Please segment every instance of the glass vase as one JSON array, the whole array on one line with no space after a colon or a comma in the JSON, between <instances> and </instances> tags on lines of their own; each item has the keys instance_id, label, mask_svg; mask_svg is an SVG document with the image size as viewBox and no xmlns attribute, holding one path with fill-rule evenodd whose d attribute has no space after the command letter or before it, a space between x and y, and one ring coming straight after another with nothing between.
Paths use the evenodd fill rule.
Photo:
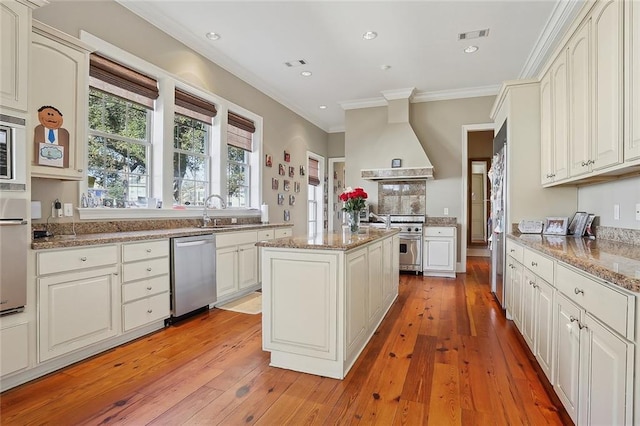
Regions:
<instances>
[{"instance_id":1,"label":"glass vase","mask_svg":"<svg viewBox=\"0 0 640 426\"><path fill-rule=\"evenodd\" d=\"M360 211L358 210L354 210L356 211L351 211L347 212L347 223L352 234L356 234L359 232L360 228Z\"/></svg>"}]
</instances>

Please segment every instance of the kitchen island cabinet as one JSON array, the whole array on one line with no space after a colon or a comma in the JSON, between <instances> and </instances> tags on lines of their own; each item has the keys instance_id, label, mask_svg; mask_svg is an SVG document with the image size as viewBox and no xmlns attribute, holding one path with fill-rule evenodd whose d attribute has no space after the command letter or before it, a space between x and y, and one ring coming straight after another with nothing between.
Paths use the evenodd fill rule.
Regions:
<instances>
[{"instance_id":1,"label":"kitchen island cabinet","mask_svg":"<svg viewBox=\"0 0 640 426\"><path fill-rule=\"evenodd\" d=\"M271 366L339 379L343 379L368 342L398 294L399 273L398 258L392 254L399 251L398 229L386 230L371 230L366 234L324 234L315 239L293 237L260 242L263 276L263 350L271 352Z\"/></svg>"}]
</instances>

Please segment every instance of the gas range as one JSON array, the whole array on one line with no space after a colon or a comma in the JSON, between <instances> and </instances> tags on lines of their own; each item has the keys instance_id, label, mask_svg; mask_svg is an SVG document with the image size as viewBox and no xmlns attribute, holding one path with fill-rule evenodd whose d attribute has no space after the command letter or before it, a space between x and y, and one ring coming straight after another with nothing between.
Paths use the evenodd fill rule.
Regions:
<instances>
[{"instance_id":1,"label":"gas range","mask_svg":"<svg viewBox=\"0 0 640 426\"><path fill-rule=\"evenodd\" d=\"M395 214L393 215L388 215L391 225L391 227L400 228L401 234L406 234L421 235L423 232L423 228L425 220L425 215L399 215ZM378 228L385 227L385 223L381 222L370 222L370 225Z\"/></svg>"},{"instance_id":2,"label":"gas range","mask_svg":"<svg viewBox=\"0 0 640 426\"><path fill-rule=\"evenodd\" d=\"M425 220L425 215L389 215L390 226L396 228L400 228L399 239L399 269L402 271L412 272L417 274L422 273L422 264L423 228ZM383 228L387 225L382 222L370 222L370 226L378 228Z\"/></svg>"}]
</instances>

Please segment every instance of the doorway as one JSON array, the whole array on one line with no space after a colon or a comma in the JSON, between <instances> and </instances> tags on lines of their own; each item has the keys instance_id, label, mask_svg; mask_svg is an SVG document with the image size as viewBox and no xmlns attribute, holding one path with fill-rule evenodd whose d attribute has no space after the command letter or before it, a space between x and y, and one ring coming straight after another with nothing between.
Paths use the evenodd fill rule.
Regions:
<instances>
[{"instance_id":1,"label":"doorway","mask_svg":"<svg viewBox=\"0 0 640 426\"><path fill-rule=\"evenodd\" d=\"M491 163L491 158L469 158L468 163L468 189L467 193L468 201L468 215L467 246L475 248L485 248L488 244L488 220L490 212L489 193L490 195L490 183L488 177L488 173Z\"/></svg>"}]
</instances>

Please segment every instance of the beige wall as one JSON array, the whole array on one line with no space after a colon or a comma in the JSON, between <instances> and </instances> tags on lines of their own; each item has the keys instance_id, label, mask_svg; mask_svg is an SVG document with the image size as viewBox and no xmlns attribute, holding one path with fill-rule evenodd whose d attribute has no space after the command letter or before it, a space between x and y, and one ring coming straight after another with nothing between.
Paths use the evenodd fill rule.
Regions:
<instances>
[{"instance_id":1,"label":"beige wall","mask_svg":"<svg viewBox=\"0 0 640 426\"><path fill-rule=\"evenodd\" d=\"M345 135L344 131L339 133L330 133L328 141L328 152L327 154L329 158L335 158L344 157L345 153Z\"/></svg>"},{"instance_id":2,"label":"beige wall","mask_svg":"<svg viewBox=\"0 0 640 426\"><path fill-rule=\"evenodd\" d=\"M169 72L193 85L222 97L264 118L263 152L272 155L276 167L264 168L262 185L263 201L270 205L270 221L276 223L283 222L283 210L289 207L296 232L306 232L306 202L297 202L295 206L278 206L276 202L277 192L271 189L271 177L278 177L277 163L283 162L283 150L291 153L291 164L296 167L296 180L303 180L298 174L299 166L306 163L306 152L311 151L327 158L328 134L282 105L185 46L127 10L114 1L56 1L34 11L34 18L75 37L79 37L80 30L84 30ZM78 202L78 184L74 183L34 179L31 198L43 201L43 215L47 214L46 208L54 198L58 197L68 201ZM302 192L297 195L298 201L306 199L306 185L302 185Z\"/></svg>"}]
</instances>

